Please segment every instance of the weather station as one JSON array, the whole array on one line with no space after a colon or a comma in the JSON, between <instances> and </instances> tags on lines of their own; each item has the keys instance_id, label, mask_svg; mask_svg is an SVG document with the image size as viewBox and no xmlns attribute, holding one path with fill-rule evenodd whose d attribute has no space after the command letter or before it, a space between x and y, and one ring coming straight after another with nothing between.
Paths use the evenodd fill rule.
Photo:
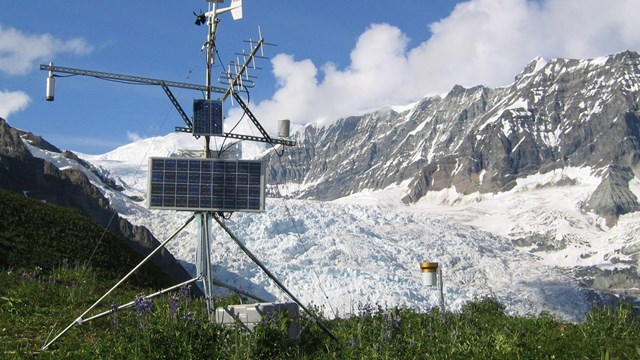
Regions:
<instances>
[{"instance_id":1,"label":"weather station","mask_svg":"<svg viewBox=\"0 0 640 360\"><path fill-rule=\"evenodd\" d=\"M161 210L188 211L193 213L181 227L149 253L144 259L91 306L44 346L44 350L75 326L110 314L114 309L91 316L88 315L110 294L155 254L160 251L190 223L197 218L198 230L198 240L196 258L196 276L192 279L147 296L151 298L176 290L185 285L195 283L200 286L205 299L207 313L210 321L225 322L229 320L243 322L227 307L223 310L215 308L212 287L219 286L256 300L259 304L238 306L239 312L258 314L265 311L280 311L284 309L293 317L302 308L333 340L338 338L270 272L267 268L232 232L225 224L225 214L236 212L264 212L265 208L266 171L264 161L221 158L220 154L225 150L211 151L210 142L211 137L259 142L286 147L297 145L289 137L289 120L280 120L278 127L278 138L271 137L251 111L240 94L254 85L254 76L249 75L249 69L257 69L255 60L264 58L264 46L272 44L265 43L260 30L258 40L247 40L249 51L238 53L237 61L229 63L227 68L218 79L223 87L212 85L212 68L215 61L217 31L221 15L229 12L235 21L243 17L243 0L232 0L229 7L219 7L224 0L207 0L209 11L196 15L195 25L207 25L207 38L203 47L206 58L205 84L201 85L135 76L55 66L51 63L39 66L41 70L48 71L46 82L46 101L55 100L55 83L57 74L65 74L85 76L108 80L115 80L128 84L143 84L160 86L171 102L186 126L174 127L176 131L204 139L204 149L200 158L186 157L149 157L147 204L149 209ZM211 272L211 229L214 221L267 276L291 299L294 303L270 304L260 298L214 279ZM231 106L238 105L262 136L237 134L224 131L224 102L230 97ZM189 89L203 92L204 99L193 99L193 115L189 116L173 94L171 88ZM121 306L117 310L132 307L132 302Z\"/></svg>"}]
</instances>

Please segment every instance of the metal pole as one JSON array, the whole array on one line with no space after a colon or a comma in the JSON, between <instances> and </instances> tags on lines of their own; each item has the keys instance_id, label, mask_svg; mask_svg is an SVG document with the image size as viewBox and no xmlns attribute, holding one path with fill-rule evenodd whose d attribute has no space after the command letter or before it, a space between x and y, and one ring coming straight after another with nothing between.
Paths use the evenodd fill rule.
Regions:
<instances>
[{"instance_id":1,"label":"metal pole","mask_svg":"<svg viewBox=\"0 0 640 360\"><path fill-rule=\"evenodd\" d=\"M213 279L212 278L212 283L217 286L223 287L228 289L234 292L247 297L258 301L259 302L267 302L269 301L265 299L257 296L258 295L251 294L238 288L232 286Z\"/></svg>"},{"instance_id":2,"label":"metal pole","mask_svg":"<svg viewBox=\"0 0 640 360\"><path fill-rule=\"evenodd\" d=\"M210 255L211 251L210 246L210 215L207 211L199 214L199 244L199 256L197 257L198 261L199 276L203 282L203 291L205 295L205 301L207 308L208 315L210 320L214 319L215 306L214 306L212 286L213 286L213 281L211 271L211 265Z\"/></svg>"},{"instance_id":3,"label":"metal pole","mask_svg":"<svg viewBox=\"0 0 640 360\"><path fill-rule=\"evenodd\" d=\"M210 225L210 214L206 212L199 213L199 243L198 248L201 254L197 257L199 260L199 275L202 278L208 317L210 321L215 321L215 307L212 290L213 282L211 272ZM211 68L215 60L214 56L215 50L215 35L219 20L215 14L216 12L217 4L212 2L213 16L208 19L208 31L207 40L205 45L206 51L206 58L205 81L206 86L210 86L211 82ZM210 141L210 136L205 134L204 155L205 158L211 158ZM207 89L205 92L205 100L211 100L211 91Z\"/></svg>"},{"instance_id":4,"label":"metal pole","mask_svg":"<svg viewBox=\"0 0 640 360\"><path fill-rule=\"evenodd\" d=\"M144 296L148 299L151 299L172 291L185 285L190 284L199 280L199 278L194 278L163 290ZM110 314L114 311L109 310L93 316L84 320L83 322L91 321ZM117 308L118 312L120 310L126 309L134 305L136 301L134 301L118 306Z\"/></svg>"},{"instance_id":5,"label":"metal pole","mask_svg":"<svg viewBox=\"0 0 640 360\"><path fill-rule=\"evenodd\" d=\"M84 322L83 317L92 310L105 298L127 279L154 255L159 251L164 248L167 243L171 240L191 222L195 218L192 215L181 227L155 249L150 253L135 267L118 282L90 307L75 320L70 324L59 334L53 339L42 347L41 350L45 350L54 342L63 335L69 330L76 324L80 325Z\"/></svg>"},{"instance_id":6,"label":"metal pole","mask_svg":"<svg viewBox=\"0 0 640 360\"><path fill-rule=\"evenodd\" d=\"M442 267L440 266L438 270L440 280L439 283L440 300L439 303L442 315L442 316L446 316L445 313L445 305L443 288L443 284Z\"/></svg>"},{"instance_id":7,"label":"metal pole","mask_svg":"<svg viewBox=\"0 0 640 360\"><path fill-rule=\"evenodd\" d=\"M206 60L205 83L207 88L205 91L205 100L211 100L211 92L210 88L211 82L211 69L215 61L215 41L217 26L219 22L219 18L215 14L217 4L213 2L213 10L214 16L208 19L208 33L206 45ZM204 150L205 158L210 158L211 153L210 150L210 135L204 135L205 143L205 148Z\"/></svg>"}]
</instances>

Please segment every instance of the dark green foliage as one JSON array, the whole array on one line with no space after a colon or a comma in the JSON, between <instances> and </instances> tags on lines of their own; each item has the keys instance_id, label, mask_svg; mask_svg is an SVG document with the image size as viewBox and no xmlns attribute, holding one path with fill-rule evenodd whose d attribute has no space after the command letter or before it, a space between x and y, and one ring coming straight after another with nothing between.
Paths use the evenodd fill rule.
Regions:
<instances>
[{"instance_id":1,"label":"dark green foliage","mask_svg":"<svg viewBox=\"0 0 640 360\"><path fill-rule=\"evenodd\" d=\"M46 272L59 266L89 266L103 275L111 278L123 276L133 268L143 257L134 252L121 240L81 215L78 211L48 204L9 192L0 189L0 268L39 268ZM155 266L149 263L144 265L142 269L134 275L130 282L152 286L165 286L171 283L170 279Z\"/></svg>"}]
</instances>

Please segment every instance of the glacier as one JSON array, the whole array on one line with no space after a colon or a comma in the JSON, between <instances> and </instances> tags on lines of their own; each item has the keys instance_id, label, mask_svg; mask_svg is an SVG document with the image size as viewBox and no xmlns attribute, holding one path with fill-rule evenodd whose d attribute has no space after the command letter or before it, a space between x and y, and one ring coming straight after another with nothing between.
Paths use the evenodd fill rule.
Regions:
<instances>
[{"instance_id":1,"label":"glacier","mask_svg":"<svg viewBox=\"0 0 640 360\"><path fill-rule=\"evenodd\" d=\"M609 228L595 214L583 212L580 205L599 184L590 168L567 168L518 180L517 187L505 193L460 195L453 188L430 193L415 204L407 205L401 202L407 187L399 184L380 190L367 190L332 201L268 198L264 213L235 213L224 222L242 242L304 303L319 306L327 317L348 316L366 304L376 304L386 307L405 307L423 311L439 304L439 293L436 287L429 288L422 286L419 262L424 261L437 262L441 265L445 307L456 312L467 302L491 296L504 304L509 315L534 316L546 311L564 321L582 321L592 305L609 298L609 294L587 288L573 273L574 268L594 266L603 269L622 268L634 261L633 253L640 230L640 214L625 214L614 228ZM148 210L142 200L146 197L147 159L151 156L168 156L181 149L197 150L200 145L193 138L179 134L170 134L163 137L140 140L103 155L77 154L125 189L118 192L103 185L98 177L61 154L29 146L31 153L60 167L75 166L82 169L94 185L98 186L119 214L134 224L148 227L161 242L182 225L191 213L165 210ZM272 301L287 301L286 295L237 247L225 232L214 223L211 230L213 275L215 279ZM191 224L166 246L169 250L193 275L198 237L196 224ZM522 244L516 240L542 233L555 238L560 246L550 249L537 249L535 244ZM220 296L227 290L219 289Z\"/></svg>"}]
</instances>

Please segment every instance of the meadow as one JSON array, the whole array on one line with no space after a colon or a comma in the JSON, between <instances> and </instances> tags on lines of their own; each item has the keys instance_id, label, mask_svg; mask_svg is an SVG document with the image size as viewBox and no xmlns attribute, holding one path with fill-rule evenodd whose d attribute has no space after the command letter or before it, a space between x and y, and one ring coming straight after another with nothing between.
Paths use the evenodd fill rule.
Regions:
<instances>
[{"instance_id":1,"label":"meadow","mask_svg":"<svg viewBox=\"0 0 640 360\"><path fill-rule=\"evenodd\" d=\"M458 312L441 312L437 306L424 313L406 308L390 308L375 304L362 303L355 305L355 314L331 319L322 319L323 309L311 303L312 312L329 328L336 338L329 337L311 317L303 314L299 319L302 330L297 339L291 340L286 332L293 320L282 314L264 319L251 333L238 324L226 326L209 321L204 301L186 287L154 298L144 296L174 284L161 270L151 264L145 266L108 296L92 313L109 312L106 316L73 327L45 350L41 348L87 309L140 261L141 256L78 212L33 200L0 190L0 359L288 359L640 359L640 317L630 302L622 301L609 307L594 307L582 323L562 322L545 313L532 317L508 317L503 305L493 299L487 298L469 302ZM240 303L245 300L236 295L214 301L216 306ZM116 311L117 306L134 301L132 308Z\"/></svg>"},{"instance_id":2,"label":"meadow","mask_svg":"<svg viewBox=\"0 0 640 360\"><path fill-rule=\"evenodd\" d=\"M4 269L0 275L0 358L15 359L190 359L215 358L234 359L636 359L640 357L640 319L635 309L626 301L609 308L594 308L583 323L576 324L559 322L547 314L525 318L505 315L503 306L492 299L479 299L466 305L459 313L442 313L437 306L423 314L410 309L388 308L373 304L360 304L354 316L322 321L336 335L337 341L325 334L310 316L302 316L299 320L303 328L298 339L291 340L286 334L291 320L283 314L264 319L251 333L238 325L225 326L207 320L205 303L185 288L151 299L142 295L153 291L134 285L129 285L115 291L95 312L110 311L109 315L74 327L45 350L41 347L98 299L114 282L92 269L80 266L61 266L49 272L40 269L22 270ZM237 296L216 300L216 306L241 302ZM135 301L134 307L117 311L116 305ZM321 308L313 307L317 316Z\"/></svg>"}]
</instances>

